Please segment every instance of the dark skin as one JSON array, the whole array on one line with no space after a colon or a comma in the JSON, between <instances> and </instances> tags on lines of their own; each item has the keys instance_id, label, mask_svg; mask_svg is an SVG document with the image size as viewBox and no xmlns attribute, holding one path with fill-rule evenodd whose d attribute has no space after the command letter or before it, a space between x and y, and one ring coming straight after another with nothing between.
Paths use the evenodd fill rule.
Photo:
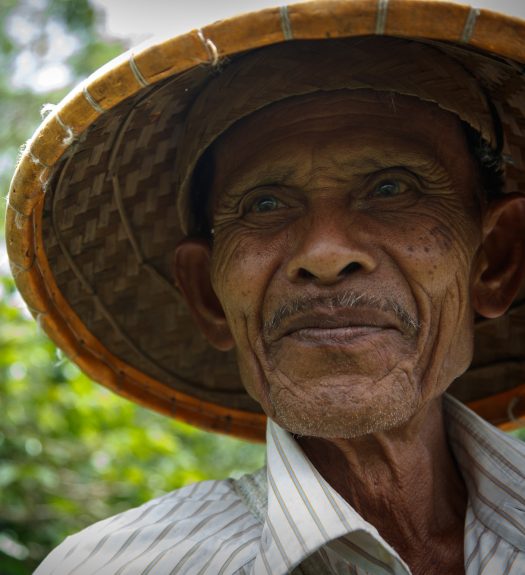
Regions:
<instances>
[{"instance_id":1,"label":"dark skin","mask_svg":"<svg viewBox=\"0 0 525 575\"><path fill-rule=\"evenodd\" d=\"M463 573L463 533L467 494L446 439L441 400L448 385L468 367L472 357L474 314L495 317L506 311L523 277L525 200L515 194L480 206L477 173L457 117L433 105L399 95L394 109L374 92L340 92L293 98L268 107L233 126L214 146L215 171L212 189L212 207L215 235L213 244L190 238L177 247L175 276L203 333L218 350L236 349L241 375L247 390L279 425L296 435L300 446L327 481L397 550L415 574Z\"/></svg>"},{"instance_id":2,"label":"dark skin","mask_svg":"<svg viewBox=\"0 0 525 575\"><path fill-rule=\"evenodd\" d=\"M382 536L392 545L414 573L463 573L463 536L467 497L466 488L448 447L441 417L441 410L435 410L436 421L425 414L430 420L420 424L417 439L405 436L396 429L384 434L373 434L354 440L327 440L323 438L301 437L296 438L306 454L325 479L369 522L376 527ZM425 438L425 429L429 436Z\"/></svg>"}]
</instances>

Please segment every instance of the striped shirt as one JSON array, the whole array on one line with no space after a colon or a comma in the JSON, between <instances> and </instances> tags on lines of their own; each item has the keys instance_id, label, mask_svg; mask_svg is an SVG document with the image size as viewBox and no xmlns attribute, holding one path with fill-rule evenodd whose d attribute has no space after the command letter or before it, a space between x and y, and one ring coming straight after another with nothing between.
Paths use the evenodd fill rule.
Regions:
<instances>
[{"instance_id":1,"label":"striped shirt","mask_svg":"<svg viewBox=\"0 0 525 575\"><path fill-rule=\"evenodd\" d=\"M206 481L179 489L136 508L100 522L67 539L48 556L37 570L36 575L98 575L173 574L210 575L230 574L243 575L278 575L292 572L298 574L407 575L411 571L392 547L317 472L290 435L270 420L267 429L267 468L238 480ZM524 575L525 568L525 444L492 427L454 399L447 397L444 404L450 444L468 489L469 498L465 526L464 557L466 574Z\"/></svg>"}]
</instances>

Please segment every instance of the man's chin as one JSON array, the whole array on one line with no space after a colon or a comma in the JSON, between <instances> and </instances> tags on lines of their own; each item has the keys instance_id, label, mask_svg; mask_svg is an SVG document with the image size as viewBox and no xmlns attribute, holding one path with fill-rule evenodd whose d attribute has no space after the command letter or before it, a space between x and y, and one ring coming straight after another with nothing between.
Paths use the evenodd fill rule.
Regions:
<instances>
[{"instance_id":1,"label":"man's chin","mask_svg":"<svg viewBox=\"0 0 525 575\"><path fill-rule=\"evenodd\" d=\"M320 397L316 400L304 402L298 401L273 401L268 414L279 426L296 435L318 437L327 439L334 438L357 438L372 434L386 432L392 429L402 426L412 418L418 409L415 399L406 394L402 398L394 394L358 401L346 401L335 398L331 401L322 401Z\"/></svg>"},{"instance_id":2,"label":"man's chin","mask_svg":"<svg viewBox=\"0 0 525 575\"><path fill-rule=\"evenodd\" d=\"M397 330L384 330L371 330L372 332L349 340L333 338L328 341L316 341L313 336L309 338L290 337L282 338L278 343L265 349L263 353L267 372L295 380L304 381L306 385L316 385L314 380L327 381L334 377L339 380L346 380L363 377L372 381L377 381L388 375L402 360L411 358L415 352L412 340L403 339Z\"/></svg>"},{"instance_id":3,"label":"man's chin","mask_svg":"<svg viewBox=\"0 0 525 575\"><path fill-rule=\"evenodd\" d=\"M239 362L241 377L249 394L260 404L265 414L282 427L293 434L329 438L355 438L374 433L379 433L400 426L411 418L417 410L420 395L404 369L392 369L386 361L372 366L365 360L362 366L359 359L350 368L348 364L338 365L333 361L320 362L315 368L307 361L291 366L283 366L276 363L256 362ZM354 358L347 358L347 362L352 362Z\"/></svg>"}]
</instances>

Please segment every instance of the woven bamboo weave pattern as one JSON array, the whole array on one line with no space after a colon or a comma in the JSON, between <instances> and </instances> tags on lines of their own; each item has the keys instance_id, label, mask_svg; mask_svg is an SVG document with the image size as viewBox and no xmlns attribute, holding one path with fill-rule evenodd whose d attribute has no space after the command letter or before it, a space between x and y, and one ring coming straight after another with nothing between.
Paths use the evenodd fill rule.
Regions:
<instances>
[{"instance_id":1,"label":"woven bamboo weave pattern","mask_svg":"<svg viewBox=\"0 0 525 575\"><path fill-rule=\"evenodd\" d=\"M69 160L57 177L60 183L47 208L45 218L50 218L51 226L45 226L45 240L58 285L68 301L87 322L90 330L117 355L125 358L153 376L164 381L176 381L179 389L192 391L195 380L207 382L201 396L221 403L222 396L212 393L217 388L224 392L229 404L237 401L243 408L250 408L250 402L244 394L227 393L235 390L236 368L233 359L225 368L222 356L213 362L213 353L195 330L180 331L180 326L192 323L172 283L167 256L181 238L178 229L173 190L173 171L176 116L185 108L179 100L178 107L171 105L179 90L184 94L187 84L179 79L175 86L172 82L158 90L155 99L125 103L115 115L102 117L76 147L74 161ZM122 119L131 112L143 121L144 116L156 119L142 128L131 123L121 138L117 161L120 187L125 205L125 215L131 225L143 262L139 261L131 243L116 202L113 181L106 169ZM205 357L206 369L196 374L192 354L200 351ZM104 315L94 299L94 294L110 312ZM71 260L78 271L72 269Z\"/></svg>"}]
</instances>

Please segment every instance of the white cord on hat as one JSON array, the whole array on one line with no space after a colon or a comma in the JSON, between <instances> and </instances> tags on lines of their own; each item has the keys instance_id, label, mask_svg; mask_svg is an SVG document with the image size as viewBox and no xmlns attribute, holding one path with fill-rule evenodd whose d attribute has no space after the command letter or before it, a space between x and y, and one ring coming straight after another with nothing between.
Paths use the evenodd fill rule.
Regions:
<instances>
[{"instance_id":1,"label":"white cord on hat","mask_svg":"<svg viewBox=\"0 0 525 575\"><path fill-rule=\"evenodd\" d=\"M219 62L219 53L217 48L213 42L208 38L205 37L202 29L198 29L197 33L207 52L211 62L212 66L218 66Z\"/></svg>"},{"instance_id":2,"label":"white cord on hat","mask_svg":"<svg viewBox=\"0 0 525 575\"><path fill-rule=\"evenodd\" d=\"M378 4L376 22L376 34L380 35L384 34L386 28L386 24L388 7L388 0L378 0Z\"/></svg>"}]
</instances>

